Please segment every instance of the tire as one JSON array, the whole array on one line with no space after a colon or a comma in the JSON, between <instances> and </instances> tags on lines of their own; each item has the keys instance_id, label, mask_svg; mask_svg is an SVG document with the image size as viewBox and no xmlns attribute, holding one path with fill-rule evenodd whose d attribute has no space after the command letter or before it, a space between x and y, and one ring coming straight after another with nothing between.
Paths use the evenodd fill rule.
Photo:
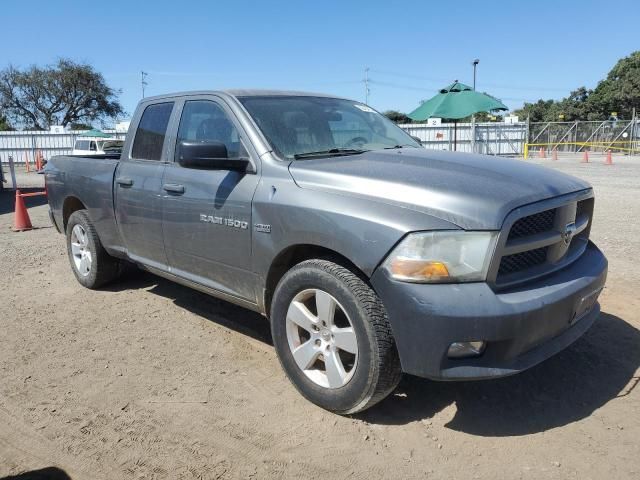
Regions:
<instances>
[{"instance_id":1,"label":"tire","mask_svg":"<svg viewBox=\"0 0 640 480\"><path fill-rule=\"evenodd\" d=\"M103 247L86 210L77 210L69 218L66 231L67 251L73 273L80 284L89 289L96 289L119 277L121 270L121 264L119 260L109 255ZM82 236L80 232L85 232Z\"/></svg>"},{"instance_id":2,"label":"tire","mask_svg":"<svg viewBox=\"0 0 640 480\"><path fill-rule=\"evenodd\" d=\"M350 414L364 411L383 399L395 389L402 375L398 354L385 309L380 299L367 282L348 269L329 260L316 259L302 262L288 271L279 282L274 293L271 311L271 326L274 345L283 369L296 388L306 399L327 410L340 414ZM332 303L335 313L328 326L322 325L322 319L329 318Z\"/></svg>"}]
</instances>

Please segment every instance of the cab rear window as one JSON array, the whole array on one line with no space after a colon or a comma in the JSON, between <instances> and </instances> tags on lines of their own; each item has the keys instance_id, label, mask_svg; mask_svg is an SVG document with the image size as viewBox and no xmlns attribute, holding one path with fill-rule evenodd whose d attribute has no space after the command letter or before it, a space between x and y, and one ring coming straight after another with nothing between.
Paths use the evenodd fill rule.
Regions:
<instances>
[{"instance_id":1,"label":"cab rear window","mask_svg":"<svg viewBox=\"0 0 640 480\"><path fill-rule=\"evenodd\" d=\"M162 103L150 105L145 108L137 129L132 150L132 158L148 160L161 160L162 154L162 149L170 116L173 108L173 102Z\"/></svg>"},{"instance_id":2,"label":"cab rear window","mask_svg":"<svg viewBox=\"0 0 640 480\"><path fill-rule=\"evenodd\" d=\"M89 150L89 143L91 143L87 140L78 140L77 142L76 140L75 149L78 150Z\"/></svg>"}]
</instances>

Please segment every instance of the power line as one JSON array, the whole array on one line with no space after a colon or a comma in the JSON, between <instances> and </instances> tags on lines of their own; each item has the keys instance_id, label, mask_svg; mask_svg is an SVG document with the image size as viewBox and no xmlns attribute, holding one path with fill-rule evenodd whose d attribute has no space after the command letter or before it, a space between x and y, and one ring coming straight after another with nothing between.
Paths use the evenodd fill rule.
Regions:
<instances>
[{"instance_id":1,"label":"power line","mask_svg":"<svg viewBox=\"0 0 640 480\"><path fill-rule=\"evenodd\" d=\"M502 88L511 90L534 91L549 91L570 92L573 88L549 87L544 87L521 85L510 85L487 83L482 84L492 88ZM437 78L411 74L372 69L370 71L378 74L425 81L435 83L441 85L442 83L451 82L451 79Z\"/></svg>"},{"instance_id":2,"label":"power line","mask_svg":"<svg viewBox=\"0 0 640 480\"><path fill-rule=\"evenodd\" d=\"M426 92L435 92L437 89L422 87L412 86L406 85L390 82L384 82L370 79L369 82L372 84L389 87L394 88L409 90L421 91Z\"/></svg>"},{"instance_id":3,"label":"power line","mask_svg":"<svg viewBox=\"0 0 640 480\"><path fill-rule=\"evenodd\" d=\"M443 82L451 81L451 79L435 78L431 77L427 77L418 75L401 73L397 72L393 72L375 69L371 69L371 72L378 73L382 75L386 75L413 79L426 81L435 83L440 84Z\"/></svg>"},{"instance_id":4,"label":"power line","mask_svg":"<svg viewBox=\"0 0 640 480\"><path fill-rule=\"evenodd\" d=\"M407 85L389 82L382 82L375 80L369 79L369 83L386 87L399 89L406 90L411 90L425 92L429 92L434 93L434 89ZM499 97L500 101L501 100L523 102L530 102L535 100L528 98Z\"/></svg>"}]
</instances>

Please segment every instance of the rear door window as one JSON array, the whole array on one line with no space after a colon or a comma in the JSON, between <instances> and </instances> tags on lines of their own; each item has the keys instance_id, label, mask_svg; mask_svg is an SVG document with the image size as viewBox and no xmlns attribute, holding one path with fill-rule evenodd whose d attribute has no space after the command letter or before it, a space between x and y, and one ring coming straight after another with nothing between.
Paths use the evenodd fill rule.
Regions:
<instances>
[{"instance_id":1,"label":"rear door window","mask_svg":"<svg viewBox=\"0 0 640 480\"><path fill-rule=\"evenodd\" d=\"M145 108L137 129L132 150L132 158L148 160L161 160L162 156L162 150L170 117L173 107L173 102L162 103L150 105Z\"/></svg>"}]
</instances>

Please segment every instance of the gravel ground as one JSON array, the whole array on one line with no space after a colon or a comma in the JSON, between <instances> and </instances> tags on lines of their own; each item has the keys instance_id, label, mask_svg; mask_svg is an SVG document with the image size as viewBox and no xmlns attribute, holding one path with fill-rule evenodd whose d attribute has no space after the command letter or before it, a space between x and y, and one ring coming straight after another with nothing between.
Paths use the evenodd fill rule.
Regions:
<instances>
[{"instance_id":1,"label":"gravel ground","mask_svg":"<svg viewBox=\"0 0 640 480\"><path fill-rule=\"evenodd\" d=\"M437 383L407 376L393 395L372 410L353 417L340 417L327 413L302 399L283 375L272 347L267 324L260 316L142 272L100 291L85 290L74 280L66 256L64 238L51 228L40 197L27 200L35 230L19 234L11 232L13 201L11 193L0 194L0 375L0 477L55 466L74 479L373 478L486 478L563 479L640 478L640 348L640 277L635 260L640 246L640 161L614 157L614 166L603 165L601 159L585 165L570 159L534 161L583 177L594 185L597 197L592 237L610 259L609 283L601 298L603 314L593 328L570 348L525 373L505 379L481 382ZM42 177L20 175L20 185L38 185Z\"/></svg>"}]
</instances>

